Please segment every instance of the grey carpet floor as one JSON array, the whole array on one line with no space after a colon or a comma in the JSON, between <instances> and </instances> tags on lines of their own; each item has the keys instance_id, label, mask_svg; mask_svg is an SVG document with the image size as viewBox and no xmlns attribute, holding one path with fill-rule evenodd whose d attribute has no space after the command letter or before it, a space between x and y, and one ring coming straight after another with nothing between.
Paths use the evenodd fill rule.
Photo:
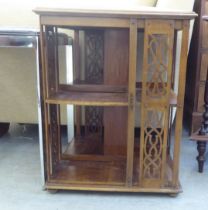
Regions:
<instances>
[{"instance_id":1,"label":"grey carpet floor","mask_svg":"<svg viewBox=\"0 0 208 210\"><path fill-rule=\"evenodd\" d=\"M39 158L38 131L37 126L28 126L12 125L9 133L0 139L0 210L112 210L124 210L122 209L131 210L197 210L197 209L204 210L208 210L208 161L205 165L205 169L203 174L197 173L197 166L195 158L197 154L195 142L188 141L188 136L185 131L183 135L180 164L180 180L184 191L177 198L172 198L166 195L144 194L138 193L134 194L126 193L107 193L85 192L71 192L61 191L56 194L52 194L42 190L41 182Z\"/></svg>"}]
</instances>

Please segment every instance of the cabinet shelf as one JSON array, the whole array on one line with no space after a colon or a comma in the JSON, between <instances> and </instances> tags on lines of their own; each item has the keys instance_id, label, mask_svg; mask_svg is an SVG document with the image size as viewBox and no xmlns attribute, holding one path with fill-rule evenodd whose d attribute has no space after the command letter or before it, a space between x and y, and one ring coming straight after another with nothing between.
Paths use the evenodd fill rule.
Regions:
<instances>
[{"instance_id":1,"label":"cabinet shelf","mask_svg":"<svg viewBox=\"0 0 208 210\"><path fill-rule=\"evenodd\" d=\"M56 169L56 172L53 177L50 181L51 183L56 182L54 183L82 184L86 185L89 184L108 185L121 186L125 184L125 177L126 161L112 161L108 162L98 161L78 161L74 160L70 161L62 160Z\"/></svg>"},{"instance_id":2,"label":"cabinet shelf","mask_svg":"<svg viewBox=\"0 0 208 210\"><path fill-rule=\"evenodd\" d=\"M115 189L120 187L125 186L125 182L126 176L125 177L126 161L127 161L125 156L115 156L100 154L95 154L99 150L92 150L90 141L97 141L97 146L100 147L98 139L91 137L84 137L80 138L74 139L69 144L65 152L64 152L61 160L57 166L55 172L53 176L48 183L49 186L54 187L58 184L60 185L65 184L69 184L70 186L66 188L70 190L72 186L82 185L84 190L84 186L90 186L92 187L98 185L99 187L103 185L108 186L113 185ZM135 140L136 147L134 153L134 158L133 181L133 185L135 192L140 190L145 192L145 189L142 190L138 180L139 174L139 142ZM173 167L173 162L170 156L168 154L167 159L167 165L165 173L165 179L167 183L171 180ZM82 152L87 152L88 150L89 154L82 154ZM126 187L123 191L129 191ZM80 144L82 140L82 149ZM174 189L178 192L179 189ZM170 189L164 189L166 191ZM90 145L89 147L88 142Z\"/></svg>"},{"instance_id":3,"label":"cabinet shelf","mask_svg":"<svg viewBox=\"0 0 208 210\"><path fill-rule=\"evenodd\" d=\"M109 92L89 92L83 91L85 92L77 91L62 91L62 90L53 94L48 98L46 100L47 103L52 104L70 104L74 105L95 106L128 106L128 93L126 92L113 92L115 93ZM176 106L177 104L177 94L175 94L172 90L171 92L169 102L170 105ZM136 103L139 105L141 102L141 89L137 89L136 94Z\"/></svg>"},{"instance_id":4,"label":"cabinet shelf","mask_svg":"<svg viewBox=\"0 0 208 210\"><path fill-rule=\"evenodd\" d=\"M46 100L47 103L54 104L69 104L76 105L95 106L127 106L128 104L128 100L127 93L108 93L88 92L84 92L74 91L70 92L64 91L58 91L58 92L52 95L48 98Z\"/></svg>"},{"instance_id":5,"label":"cabinet shelf","mask_svg":"<svg viewBox=\"0 0 208 210\"><path fill-rule=\"evenodd\" d=\"M105 191L104 187L111 186L114 190L119 191L125 191L123 192L131 191L125 186L126 174L125 176L126 164L127 160L126 156L112 155L106 154L103 150L103 142L98 135L94 134L76 137L71 140L65 147L64 151L52 177L46 184L48 189L56 189L59 185L61 190L64 185L64 189L74 189L78 188L83 190L88 189L94 190ZM136 192L146 192L150 191L161 192L156 188L142 188L139 182L139 167L140 162L139 160L140 142L138 138L135 138L134 156L133 179L133 185L131 189ZM172 176L173 170L173 162L170 156L167 154L167 162L165 174L165 179L167 183L170 182ZM180 188L175 189L163 188L164 192L174 192L178 193L180 190Z\"/></svg>"},{"instance_id":6,"label":"cabinet shelf","mask_svg":"<svg viewBox=\"0 0 208 210\"><path fill-rule=\"evenodd\" d=\"M99 161L95 161L81 160L83 161L69 160L71 161L62 160L59 164L54 175L50 180L48 184L50 186L52 186L48 188L56 187L58 182L59 185L66 184L70 184L69 186L65 186L66 189L73 189L73 186L83 190L90 190L83 187L89 185L95 186L96 190L102 191L106 191L99 189L100 185L106 186L114 185L113 189L119 190L118 186L125 186L125 180L126 160L121 160ZM139 173L139 165L134 165L134 173L133 184L134 190L126 188L121 191L127 191L138 192L142 191L138 181ZM165 179L167 183L170 181L173 174L172 164L172 160L167 156L167 165L165 173ZM153 186L153 187L148 189L150 193L153 189L156 192L162 192ZM181 190L179 185L178 188L172 189L177 192L181 192ZM169 188L164 188L164 192L173 191ZM139 163L139 159L135 157L135 162ZM82 187L78 186L82 183ZM148 190L145 191L148 192Z\"/></svg>"}]
</instances>

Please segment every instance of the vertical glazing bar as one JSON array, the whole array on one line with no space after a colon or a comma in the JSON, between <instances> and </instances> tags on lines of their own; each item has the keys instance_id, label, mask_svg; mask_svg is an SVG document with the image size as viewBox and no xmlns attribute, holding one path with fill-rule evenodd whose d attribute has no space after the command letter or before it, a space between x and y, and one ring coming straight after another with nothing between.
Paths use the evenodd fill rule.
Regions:
<instances>
[{"instance_id":1,"label":"vertical glazing bar","mask_svg":"<svg viewBox=\"0 0 208 210\"><path fill-rule=\"evenodd\" d=\"M81 78L80 60L80 54L79 37L79 30L75 30L74 33L73 53L73 73L75 77L75 81L76 79L79 83ZM76 125L76 135L79 136L81 135L81 106L76 106L75 109L75 115L76 121L75 119Z\"/></svg>"},{"instance_id":2,"label":"vertical glazing bar","mask_svg":"<svg viewBox=\"0 0 208 210\"><path fill-rule=\"evenodd\" d=\"M43 128L44 127L42 113L43 115L43 103L42 88L41 72L41 56L40 47L40 43L38 35L37 34L35 38L36 40L36 61L37 79L37 87L38 105L38 118L39 136L39 147L40 157L41 175L41 180L43 188L44 188L46 175L45 172L45 163L44 165L45 160L44 153L44 149Z\"/></svg>"},{"instance_id":3,"label":"vertical glazing bar","mask_svg":"<svg viewBox=\"0 0 208 210\"><path fill-rule=\"evenodd\" d=\"M55 41L54 45L55 55L55 80L56 78L55 85L56 91L58 91L59 87L59 38L58 31L57 27L54 27L54 35ZM57 130L57 134L58 148L58 158L60 161L62 152L61 139L61 133L60 129L61 125L60 108L60 105L56 105L57 125L58 123Z\"/></svg>"},{"instance_id":4,"label":"vertical glazing bar","mask_svg":"<svg viewBox=\"0 0 208 210\"><path fill-rule=\"evenodd\" d=\"M50 151L49 148L48 135L49 137L48 128L48 107L46 103L45 104L45 100L47 97L47 83L46 79L47 77L46 68L47 70L46 59L47 55L46 48L46 43L45 28L41 23L41 19L40 22L40 42L41 50L40 48L41 58L40 78L40 83L41 89L40 87L42 99L42 111L43 129L42 127L44 135L43 136L43 145L45 153L44 152L45 161L44 159L45 165L46 167L44 168L45 174L45 178L46 176L48 180L51 173L51 162L49 152Z\"/></svg>"},{"instance_id":5,"label":"vertical glazing bar","mask_svg":"<svg viewBox=\"0 0 208 210\"><path fill-rule=\"evenodd\" d=\"M133 167L134 147L134 142L135 114L135 107L136 87L136 74L137 54L137 20L131 18L130 23L129 52L129 70L128 95L128 104L129 102L128 109L128 120L127 141L127 154L126 183L127 186L132 186L133 176Z\"/></svg>"},{"instance_id":6,"label":"vertical glazing bar","mask_svg":"<svg viewBox=\"0 0 208 210\"><path fill-rule=\"evenodd\" d=\"M177 109L176 118L175 137L174 148L173 167L173 184L176 188L179 184L178 182L179 170L179 161L180 145L180 141L182 133L182 119L183 115L184 97L185 86L186 76L186 67L187 63L188 47L189 27L189 22L188 20L184 20L183 22L182 35L181 51L180 60L179 79L179 88L177 100Z\"/></svg>"},{"instance_id":7,"label":"vertical glazing bar","mask_svg":"<svg viewBox=\"0 0 208 210\"><path fill-rule=\"evenodd\" d=\"M51 26L45 26L45 36L46 38L45 49L44 49L46 54L45 59L45 78L47 94L46 97L48 98L58 90L58 77L57 79L58 71L58 57L57 46L56 31L55 27ZM60 119L59 114L60 116L60 110L59 105L51 104L50 105L46 104L46 108L45 112L48 112L47 121L46 130L48 138L47 137L48 142L48 146L50 170L50 176L51 174L52 176L56 169L56 167L60 159ZM46 99L45 97L44 100Z\"/></svg>"},{"instance_id":8,"label":"vertical glazing bar","mask_svg":"<svg viewBox=\"0 0 208 210\"><path fill-rule=\"evenodd\" d=\"M142 88L141 105L141 121L140 138L140 150L139 155L140 153L139 164L139 182L142 187L143 183L143 167L144 155L143 157L144 151L144 132L145 128L144 123L145 118L146 118L144 110L145 108L145 104L144 103L145 99L146 85L145 86L147 76L148 62L148 58L147 60L148 54L148 31L146 22L145 21L144 28L144 46L143 59L142 76Z\"/></svg>"},{"instance_id":9,"label":"vertical glazing bar","mask_svg":"<svg viewBox=\"0 0 208 210\"><path fill-rule=\"evenodd\" d=\"M167 65L167 89L166 102L164 107L165 119L164 126L163 124L164 130L163 142L162 151L162 161L161 176L161 180L160 185L162 188L165 184L166 186L166 172L168 163L167 162L167 146L168 136L169 126L168 128L169 114L170 106L169 101L171 94L172 79L173 69L173 63L174 39L174 23L173 21L169 21L168 23L167 21L167 32L166 30L167 36L167 46L163 46L164 48L167 47L167 60L168 58Z\"/></svg>"},{"instance_id":10,"label":"vertical glazing bar","mask_svg":"<svg viewBox=\"0 0 208 210\"><path fill-rule=\"evenodd\" d=\"M59 43L58 38L59 40L58 35L58 31L57 27L54 27L54 49L55 65L55 79L56 77L55 85L56 91L58 90L59 82L59 58L58 47Z\"/></svg>"}]
</instances>

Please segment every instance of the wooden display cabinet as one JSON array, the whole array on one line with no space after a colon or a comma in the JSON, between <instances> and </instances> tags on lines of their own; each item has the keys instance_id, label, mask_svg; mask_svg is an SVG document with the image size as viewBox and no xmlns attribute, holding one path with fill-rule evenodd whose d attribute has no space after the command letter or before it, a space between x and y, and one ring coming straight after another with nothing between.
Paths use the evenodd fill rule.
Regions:
<instances>
[{"instance_id":1,"label":"wooden display cabinet","mask_svg":"<svg viewBox=\"0 0 208 210\"><path fill-rule=\"evenodd\" d=\"M178 177L179 169L179 158L183 108L188 40L189 20L195 17L194 13L187 13L147 11L96 11L57 9L43 9L39 8L34 11L40 16L42 66L41 71L41 82L44 147L45 183L46 189L85 190L135 192L157 192L175 194L181 191ZM59 63L57 35L60 29L72 30L74 34L74 41L73 45L74 79L72 84L64 84L59 81ZM75 134L73 138L64 143L60 130L61 119L59 110L70 104L74 106L75 112ZM176 32L182 30L182 41L179 84L180 94L176 95L172 89L175 81L174 74ZM137 59L138 55L143 64L140 81L136 80L138 65ZM136 110L140 110L140 130L135 134L135 127ZM175 129L172 129L173 109L177 109ZM138 42L138 32L144 32L144 42ZM138 54L138 48L143 48L143 54ZM81 44L84 50L83 54L80 49ZM82 33L82 42L79 40Z\"/></svg>"}]
</instances>

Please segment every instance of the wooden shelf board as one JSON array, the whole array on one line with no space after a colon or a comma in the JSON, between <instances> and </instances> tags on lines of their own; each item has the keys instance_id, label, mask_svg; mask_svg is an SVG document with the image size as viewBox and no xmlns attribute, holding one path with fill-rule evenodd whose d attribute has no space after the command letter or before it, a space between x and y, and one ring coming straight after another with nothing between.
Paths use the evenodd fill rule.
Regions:
<instances>
[{"instance_id":1,"label":"wooden shelf board","mask_svg":"<svg viewBox=\"0 0 208 210\"><path fill-rule=\"evenodd\" d=\"M133 175L134 179L132 188L125 185L125 176L126 160L121 161L112 161L108 163L104 162L96 161L71 161L67 163L63 163L59 166L57 174L46 183L46 189L78 190L99 191L131 192L141 192L164 193L173 193L173 194L182 192L181 184L179 183L177 187L173 187L169 186L160 188L152 186L153 187L145 187L140 185L138 181L139 174L138 173L139 165L134 164L134 173ZM172 177L172 161L169 156L166 169L166 173L165 177L168 183L170 182ZM136 163L138 163L140 159L136 158Z\"/></svg>"},{"instance_id":2,"label":"wooden shelf board","mask_svg":"<svg viewBox=\"0 0 208 210\"><path fill-rule=\"evenodd\" d=\"M73 91L69 92L65 91L59 91L51 96L51 97L46 99L46 102L50 104L71 104L76 105L95 106L127 106L128 104L128 100L127 93L112 93L84 92Z\"/></svg>"},{"instance_id":3,"label":"wooden shelf board","mask_svg":"<svg viewBox=\"0 0 208 210\"><path fill-rule=\"evenodd\" d=\"M53 177L50 178L50 182L61 183L65 183L82 184L87 185L85 184L114 185L124 185L125 183L125 179L126 161L106 161L108 162L102 161L75 161L64 160L60 161L53 176Z\"/></svg>"},{"instance_id":4,"label":"wooden shelf board","mask_svg":"<svg viewBox=\"0 0 208 210\"><path fill-rule=\"evenodd\" d=\"M75 105L92 106L128 106L128 94L125 92L109 93L111 92L94 92L68 91L60 91L56 93L55 93L49 98L46 99L46 102L50 104L71 104ZM176 106L177 104L177 96L172 90L171 93L169 101L170 105ZM141 104L141 89L137 89L136 94L137 104Z\"/></svg>"},{"instance_id":5,"label":"wooden shelf board","mask_svg":"<svg viewBox=\"0 0 208 210\"><path fill-rule=\"evenodd\" d=\"M119 156L103 155L103 143L101 137L94 135L89 135L87 136L77 137L71 141L65 151L62 155L62 160L59 162L53 175L49 180L46 185L47 190L48 189L82 190L110 191L131 192L149 192L172 193L177 193L181 192L181 187L175 188L170 186L163 188L159 188L155 186L151 188L145 186L141 187L139 181L139 139L135 138L134 157L133 180L133 186L128 188L125 184L126 178L126 156ZM172 171L173 165L173 161L168 154L167 163L165 178L167 183L171 183L172 178L173 174Z\"/></svg>"},{"instance_id":6,"label":"wooden shelf board","mask_svg":"<svg viewBox=\"0 0 208 210\"><path fill-rule=\"evenodd\" d=\"M71 142L62 156L62 159L57 166L54 174L49 180L47 185L48 189L77 189L88 190L92 190L107 191L108 186L114 187L111 189L117 188L116 192L117 191L122 191L143 192L150 192L154 191L154 189L150 189L142 188L139 184L139 152L138 154L139 149L138 138L135 142L134 160L133 179L133 186L127 189L125 186L126 166L126 156L114 156L99 154L100 151L102 151L102 144L96 138L84 137L79 137ZM172 161L169 155L167 159L167 163L165 178L167 182L171 182L172 178ZM180 189L172 189L171 187L162 189L155 187L155 191L156 192L168 192L177 193L181 191ZM92 140L97 142L94 147L90 149L90 145ZM98 150L96 153L96 148Z\"/></svg>"},{"instance_id":7,"label":"wooden shelf board","mask_svg":"<svg viewBox=\"0 0 208 210\"><path fill-rule=\"evenodd\" d=\"M123 185L123 186L101 185L89 185L69 184L61 183L57 184L53 182L49 181L45 183L45 188L49 190L51 189L51 190L55 189L56 190L74 190L91 191L110 192L132 192L139 193L137 192L144 193L167 193L174 194L181 193L182 191L181 185L175 188L168 187L160 188L146 188L138 186L127 187Z\"/></svg>"},{"instance_id":8,"label":"wooden shelf board","mask_svg":"<svg viewBox=\"0 0 208 210\"><path fill-rule=\"evenodd\" d=\"M95 84L88 84L87 81L83 80L75 80L73 83L75 84L60 84L59 86L59 90L62 91L67 91L72 92L70 91L85 92L91 92L96 93L94 92L103 93L127 93L127 86L121 85L113 85Z\"/></svg>"}]
</instances>

